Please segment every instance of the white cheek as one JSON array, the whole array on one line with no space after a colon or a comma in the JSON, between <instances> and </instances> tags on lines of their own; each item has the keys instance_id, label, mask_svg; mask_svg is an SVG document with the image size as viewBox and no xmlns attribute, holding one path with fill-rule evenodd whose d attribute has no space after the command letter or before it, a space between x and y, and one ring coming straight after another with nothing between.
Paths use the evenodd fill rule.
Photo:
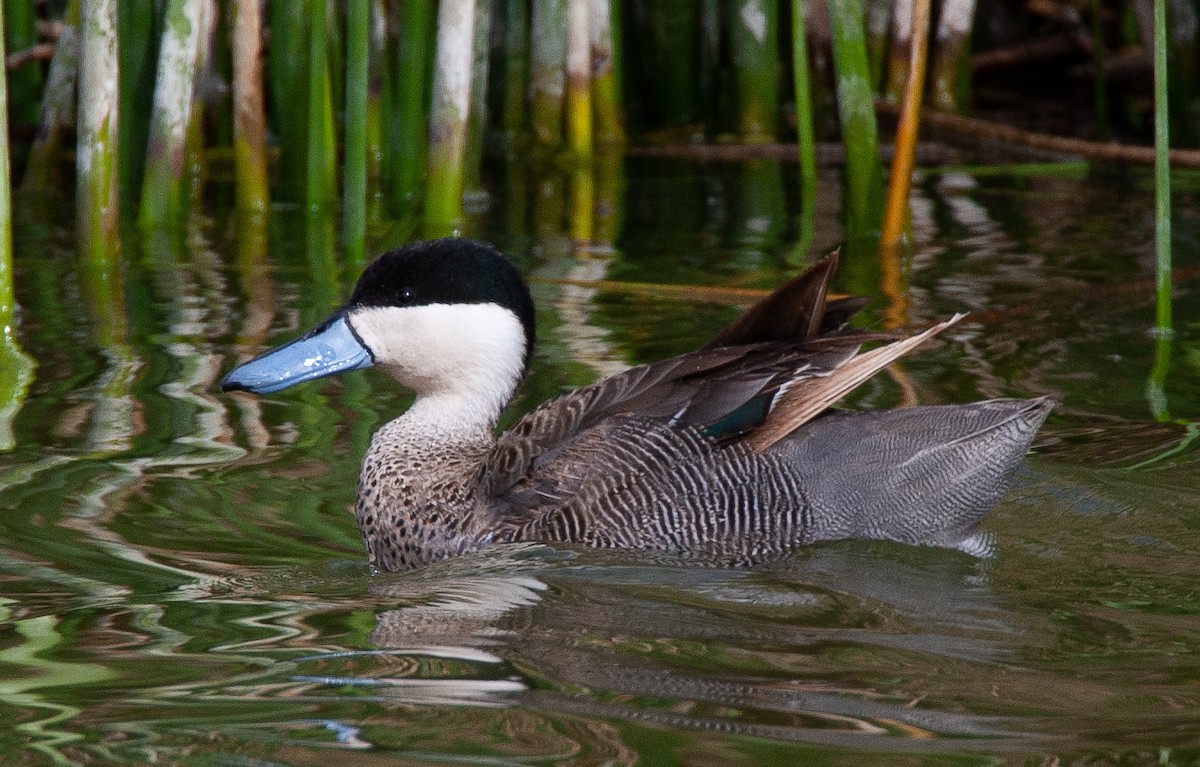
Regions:
<instances>
[{"instance_id":1,"label":"white cheek","mask_svg":"<svg viewBox=\"0 0 1200 767\"><path fill-rule=\"evenodd\" d=\"M507 399L522 373L526 341L521 321L508 309L490 304L434 304L411 307L378 307L353 310L349 318L352 327L373 354L376 363L403 384L426 396L459 393Z\"/></svg>"}]
</instances>

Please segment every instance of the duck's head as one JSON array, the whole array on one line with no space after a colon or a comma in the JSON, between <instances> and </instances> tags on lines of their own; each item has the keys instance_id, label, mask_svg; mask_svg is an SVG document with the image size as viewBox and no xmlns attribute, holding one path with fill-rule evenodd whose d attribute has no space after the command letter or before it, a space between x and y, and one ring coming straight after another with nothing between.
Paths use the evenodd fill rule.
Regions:
<instances>
[{"instance_id":1,"label":"duck's head","mask_svg":"<svg viewBox=\"0 0 1200 767\"><path fill-rule=\"evenodd\" d=\"M221 388L269 394L302 382L376 365L423 398L473 398L475 407L498 412L511 395L527 367L535 338L534 307L527 287L512 263L494 247L465 239L451 238L410 244L382 255L364 271L347 303L326 320L291 343L265 353L229 372Z\"/></svg>"}]
</instances>

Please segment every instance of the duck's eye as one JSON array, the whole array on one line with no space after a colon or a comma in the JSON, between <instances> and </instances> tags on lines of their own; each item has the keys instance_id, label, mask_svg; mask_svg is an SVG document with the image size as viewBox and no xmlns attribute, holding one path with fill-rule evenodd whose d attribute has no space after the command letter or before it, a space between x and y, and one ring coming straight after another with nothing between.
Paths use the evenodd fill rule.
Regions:
<instances>
[{"instance_id":1,"label":"duck's eye","mask_svg":"<svg viewBox=\"0 0 1200 767\"><path fill-rule=\"evenodd\" d=\"M399 303L404 304L412 304L415 300L415 294L413 289L406 287L399 290L398 299Z\"/></svg>"}]
</instances>

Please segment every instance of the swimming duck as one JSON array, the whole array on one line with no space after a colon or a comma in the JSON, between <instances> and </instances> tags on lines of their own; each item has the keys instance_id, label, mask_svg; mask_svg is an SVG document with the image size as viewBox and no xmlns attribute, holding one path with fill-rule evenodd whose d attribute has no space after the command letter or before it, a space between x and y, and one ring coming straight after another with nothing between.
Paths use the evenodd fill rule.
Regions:
<instances>
[{"instance_id":1,"label":"swimming duck","mask_svg":"<svg viewBox=\"0 0 1200 767\"><path fill-rule=\"evenodd\" d=\"M549 400L497 437L495 423L528 369L535 340L534 306L527 286L512 263L493 246L454 237L410 244L380 256L363 273L347 303L304 336L233 369L221 387L267 394L306 381L375 364L417 395L410 409L377 431L361 466L356 519L373 570L405 570L505 542L530 541L679 552L748 563L818 541L860 537L957 548L978 554L988 547L975 524L1000 497L1052 404L1043 398L854 413L830 411L832 405L883 367L960 319L959 315L905 340L847 329L847 321L865 302L856 298L828 299L827 292L838 258L832 253L755 305L698 351L640 366ZM887 343L862 353L862 342L884 338Z\"/></svg>"}]
</instances>

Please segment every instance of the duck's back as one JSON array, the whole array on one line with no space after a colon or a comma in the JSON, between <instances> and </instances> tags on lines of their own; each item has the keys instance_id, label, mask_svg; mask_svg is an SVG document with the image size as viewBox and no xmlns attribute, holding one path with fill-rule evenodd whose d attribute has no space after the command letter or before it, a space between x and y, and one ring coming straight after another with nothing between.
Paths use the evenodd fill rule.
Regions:
<instances>
[{"instance_id":1,"label":"duck's back","mask_svg":"<svg viewBox=\"0 0 1200 767\"><path fill-rule=\"evenodd\" d=\"M995 400L991 402L855 414L831 414L814 421L760 455L740 441L720 445L700 431L646 418L611 418L577 436L569 445L541 459L526 481L513 488L509 499L529 516L515 537L525 540L572 542L595 547L651 549L701 553L741 561L752 561L820 540L867 538L952 547L980 554L984 546L974 532L975 524L999 498L1051 405L1047 400Z\"/></svg>"},{"instance_id":2,"label":"duck's back","mask_svg":"<svg viewBox=\"0 0 1200 767\"><path fill-rule=\"evenodd\" d=\"M533 515L520 529L519 538L526 540L572 542L594 547L666 550L748 559L791 548L802 540L805 523L804 489L782 461L770 456L756 456L742 442L719 448L695 428L678 429L649 418L611 419L581 435L531 473L532 481L514 489L513 498Z\"/></svg>"}]
</instances>

